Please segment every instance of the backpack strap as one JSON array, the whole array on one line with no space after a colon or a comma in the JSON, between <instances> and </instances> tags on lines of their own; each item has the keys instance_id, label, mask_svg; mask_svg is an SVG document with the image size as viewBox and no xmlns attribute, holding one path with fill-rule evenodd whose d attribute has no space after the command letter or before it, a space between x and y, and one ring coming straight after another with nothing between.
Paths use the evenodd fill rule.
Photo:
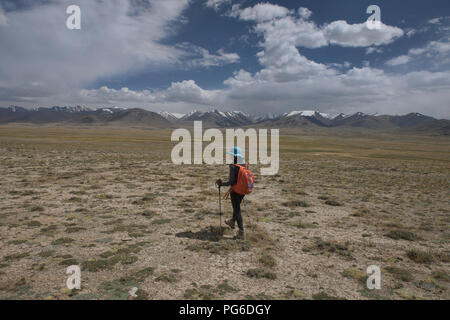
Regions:
<instances>
[{"instance_id":1,"label":"backpack strap","mask_svg":"<svg viewBox=\"0 0 450 320\"><path fill-rule=\"evenodd\" d=\"M237 164L232 164L240 168L244 168L245 167L247 169L248 169L248 165L246 161L244 167L243 165Z\"/></svg>"},{"instance_id":2,"label":"backpack strap","mask_svg":"<svg viewBox=\"0 0 450 320\"><path fill-rule=\"evenodd\" d=\"M231 186L228 191L224 196L223 198L224 200L228 200L229 197L232 191L232 190Z\"/></svg>"}]
</instances>

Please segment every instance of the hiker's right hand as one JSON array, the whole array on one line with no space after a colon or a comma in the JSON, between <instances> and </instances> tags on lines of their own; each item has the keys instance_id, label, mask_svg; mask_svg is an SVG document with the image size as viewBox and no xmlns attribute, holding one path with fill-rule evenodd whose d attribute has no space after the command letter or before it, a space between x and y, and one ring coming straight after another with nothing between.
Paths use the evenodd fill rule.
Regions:
<instances>
[{"instance_id":1,"label":"hiker's right hand","mask_svg":"<svg viewBox=\"0 0 450 320\"><path fill-rule=\"evenodd\" d=\"M217 187L220 187L222 183L222 180L221 179L217 179L215 184L216 184Z\"/></svg>"}]
</instances>

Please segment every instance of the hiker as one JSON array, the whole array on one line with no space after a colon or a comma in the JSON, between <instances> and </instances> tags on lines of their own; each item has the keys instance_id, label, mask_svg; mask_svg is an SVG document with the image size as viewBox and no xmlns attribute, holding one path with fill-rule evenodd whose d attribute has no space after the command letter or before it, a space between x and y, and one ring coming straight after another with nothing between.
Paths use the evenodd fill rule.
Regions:
<instances>
[{"instance_id":1,"label":"hiker","mask_svg":"<svg viewBox=\"0 0 450 320\"><path fill-rule=\"evenodd\" d=\"M244 232L243 221L241 211L241 202L243 201L245 194L250 193L253 188L254 179L252 174L248 170L248 182L246 176L240 179L245 179L245 182L243 180L240 184L245 183L243 191L237 187L238 185L239 171L248 168L243 155L239 147L234 147L228 154L232 155L234 158L233 164L229 164L229 178L227 182L222 182L221 178L216 180L216 187L229 186L231 187L227 194L226 199L230 194L233 210L233 215L232 219L227 220L224 222L234 230L236 221L239 229L236 238L240 239L244 239ZM234 190L239 190L239 193Z\"/></svg>"}]
</instances>

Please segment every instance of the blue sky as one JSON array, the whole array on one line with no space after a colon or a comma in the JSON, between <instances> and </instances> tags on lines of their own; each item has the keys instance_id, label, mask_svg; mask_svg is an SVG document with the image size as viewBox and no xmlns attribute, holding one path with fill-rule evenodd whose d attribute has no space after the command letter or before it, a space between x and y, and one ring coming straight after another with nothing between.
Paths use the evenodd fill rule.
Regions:
<instances>
[{"instance_id":1,"label":"blue sky","mask_svg":"<svg viewBox=\"0 0 450 320\"><path fill-rule=\"evenodd\" d=\"M315 1L156 0L82 0L60 1L0 0L0 105L44 106L69 105L140 107L155 111L186 112L196 109L240 110L254 114L305 109L313 109L328 113L355 112L401 114L409 112L418 112L442 118L450 118L450 2L443 0L423 1L367 1L363 0ZM81 7L81 30L66 30L66 7L75 3ZM365 22L369 16L365 11L372 3L380 6L382 27L377 30L368 30Z\"/></svg>"}]
</instances>

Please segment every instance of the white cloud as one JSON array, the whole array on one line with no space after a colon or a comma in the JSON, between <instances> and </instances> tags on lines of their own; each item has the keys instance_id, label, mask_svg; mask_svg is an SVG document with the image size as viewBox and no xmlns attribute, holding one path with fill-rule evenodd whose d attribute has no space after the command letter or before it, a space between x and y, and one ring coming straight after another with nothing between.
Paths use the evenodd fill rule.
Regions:
<instances>
[{"instance_id":1,"label":"white cloud","mask_svg":"<svg viewBox=\"0 0 450 320\"><path fill-rule=\"evenodd\" d=\"M230 78L224 81L224 85L225 84L231 87L244 87L249 85L255 82L255 80L252 75L252 74L242 69L241 70L234 72L233 77Z\"/></svg>"},{"instance_id":2,"label":"white cloud","mask_svg":"<svg viewBox=\"0 0 450 320\"><path fill-rule=\"evenodd\" d=\"M307 8L303 7L301 7L298 9L298 13L301 18L305 19L309 19L312 15L312 11Z\"/></svg>"},{"instance_id":3,"label":"white cloud","mask_svg":"<svg viewBox=\"0 0 450 320\"><path fill-rule=\"evenodd\" d=\"M326 65L312 61L301 55L297 49L292 45L286 44L281 46L272 48L270 51L266 50L259 53L258 55L260 63L266 67L256 74L256 78L266 81L282 82L286 82L301 79L305 79L311 76L323 74L332 74L335 72L331 69L327 69Z\"/></svg>"},{"instance_id":4,"label":"white cloud","mask_svg":"<svg viewBox=\"0 0 450 320\"><path fill-rule=\"evenodd\" d=\"M232 16L248 21L256 21L255 31L263 33L266 38L271 38L280 37L282 41L287 40L294 42L296 46L300 46L310 48L316 48L326 46L330 44L338 45L346 47L362 47L377 46L389 44L404 35L404 31L397 27L388 26L382 23L380 29L368 29L366 23L354 24L349 24L345 21L341 20L332 22L319 27L312 21L305 20L310 17L312 13L309 9L300 7L298 11L298 16L291 12L286 8L281 6L265 3L242 9L238 5L234 5L232 11Z\"/></svg>"},{"instance_id":5,"label":"white cloud","mask_svg":"<svg viewBox=\"0 0 450 320\"><path fill-rule=\"evenodd\" d=\"M238 87L230 78L226 83L232 86L226 94L229 105L244 105L247 112L281 112L294 109L300 105L326 112L353 112L360 111L368 113L398 113L406 113L415 111L440 117L450 117L450 71L436 73L424 71L420 72L412 72L405 75L386 74L381 70L368 67L362 68L354 68L342 74L328 75L315 75L306 79L283 82L260 81L256 79L252 82L246 78L246 84L240 82Z\"/></svg>"},{"instance_id":6,"label":"white cloud","mask_svg":"<svg viewBox=\"0 0 450 320\"><path fill-rule=\"evenodd\" d=\"M119 90L114 89L103 86L98 89L87 90L85 89L80 90L78 99L82 99L83 103L105 103L115 105L119 105L124 103L137 102L143 102L147 103L156 101L156 97L155 94L147 90L137 91L131 90L128 88L124 87Z\"/></svg>"},{"instance_id":7,"label":"white cloud","mask_svg":"<svg viewBox=\"0 0 450 320\"><path fill-rule=\"evenodd\" d=\"M382 23L381 24L379 29L368 29L366 23L354 24L349 24L345 21L335 21L325 26L323 31L330 44L335 44L348 47L360 47L377 46L389 44L404 34L403 30L396 27L388 26Z\"/></svg>"},{"instance_id":8,"label":"white cloud","mask_svg":"<svg viewBox=\"0 0 450 320\"><path fill-rule=\"evenodd\" d=\"M392 66L396 66L405 64L411 61L412 58L410 56L406 55L402 55L391 59L386 62L387 65Z\"/></svg>"},{"instance_id":9,"label":"white cloud","mask_svg":"<svg viewBox=\"0 0 450 320\"><path fill-rule=\"evenodd\" d=\"M380 30L368 30L364 24L351 25L344 21L337 21L320 27L300 15L296 16L294 12L268 11L249 10L241 17L243 10L234 5L234 15L239 18L255 21L255 31L264 37L260 44L262 50L256 55L263 68L253 74L242 69L235 72L232 77L223 82L228 88L220 90L205 90L191 80L172 83L168 89L140 95L155 108L167 108L177 106L174 111L185 111L200 105L206 107L220 105L226 108L238 108L250 113L279 112L295 109L300 105L330 113L363 111L369 113L404 113L414 111L441 117L450 117L450 71L437 72L423 71L410 72L402 75L386 73L382 70L371 67L368 60L362 68L353 67L349 70L350 64L321 64L310 60L303 55L298 47L318 48L332 44L353 47L367 47L366 54L384 50L381 46L392 42L404 34L401 29L384 25ZM435 41L428 44L420 54L424 55L433 51L435 55L447 53L447 41ZM397 65L411 61L413 55L411 50L409 54L390 60L391 65ZM200 56L208 62L211 52ZM130 93L118 92L124 96ZM213 55L220 56L219 52Z\"/></svg>"},{"instance_id":10,"label":"white cloud","mask_svg":"<svg viewBox=\"0 0 450 320\"><path fill-rule=\"evenodd\" d=\"M0 27L3 27L8 25L8 20L6 15L3 10L1 6L0 7Z\"/></svg>"},{"instance_id":11,"label":"white cloud","mask_svg":"<svg viewBox=\"0 0 450 320\"><path fill-rule=\"evenodd\" d=\"M259 81L284 82L295 81L301 79L307 79L312 76L325 75L331 76L337 73L334 67L341 69L342 65L326 65L309 60L299 51L298 47L317 48L334 44L344 46L356 47L377 46L390 43L403 34L401 29L382 24L380 30L369 30L365 23L351 25L344 21L337 21L319 27L313 21L305 20L304 17L309 17L312 13L305 8L299 8L299 16L283 7L266 4L261 4L250 8L242 9L237 6L234 7L234 15L243 20L252 20L256 22L254 30L265 38L259 45L264 49L257 54L259 62L264 68L255 74L254 78ZM240 79L229 79L226 83L240 83Z\"/></svg>"},{"instance_id":12,"label":"white cloud","mask_svg":"<svg viewBox=\"0 0 450 320\"><path fill-rule=\"evenodd\" d=\"M267 3L260 3L252 7L248 7L244 9L240 9L240 5L233 5L232 9L231 16L235 17L239 17L241 20L250 21L262 22L272 20L276 18L286 17L289 13L289 10L286 8L278 5Z\"/></svg>"},{"instance_id":13,"label":"white cloud","mask_svg":"<svg viewBox=\"0 0 450 320\"><path fill-rule=\"evenodd\" d=\"M431 24L440 24L440 21L444 18L440 17L438 18L434 18L429 20L428 23Z\"/></svg>"},{"instance_id":14,"label":"white cloud","mask_svg":"<svg viewBox=\"0 0 450 320\"><path fill-rule=\"evenodd\" d=\"M428 50L425 48L413 48L415 49L410 49L409 52L410 55L420 55L426 52Z\"/></svg>"},{"instance_id":15,"label":"white cloud","mask_svg":"<svg viewBox=\"0 0 450 320\"><path fill-rule=\"evenodd\" d=\"M254 30L264 37L260 44L263 50L256 54L263 68L253 75L242 69L224 82L230 88L224 92L228 105L244 105L247 112L281 112L296 108L300 105L326 112L348 112L361 111L369 113L390 113L394 110L399 113L415 111L442 117L450 117L450 102L446 101L450 96L449 72L436 73L428 72L412 72L405 75L385 74L383 70L371 68L369 61L365 61L362 68L355 68L341 72L351 66L335 64L324 65L307 59L297 47L318 48L332 44L349 47L367 47L366 53L383 52L383 46L391 43L404 34L402 29L384 25L378 30L369 30L364 23L351 25L344 21L336 21L319 27L313 22L291 14L267 21L257 22ZM429 50L445 52L447 47L442 40L440 44L429 44ZM397 65L411 61L411 57L406 55L392 60L390 64ZM434 105L425 102L429 99Z\"/></svg>"},{"instance_id":16,"label":"white cloud","mask_svg":"<svg viewBox=\"0 0 450 320\"><path fill-rule=\"evenodd\" d=\"M418 30L414 29L410 29L406 31L406 36L409 38L416 34L417 34Z\"/></svg>"},{"instance_id":17,"label":"white cloud","mask_svg":"<svg viewBox=\"0 0 450 320\"><path fill-rule=\"evenodd\" d=\"M201 62L200 61L200 65L208 67L209 66L220 66L225 64L238 63L240 58L238 54L234 53L226 53L223 49L219 49L216 54L211 54L205 49L204 48L203 58Z\"/></svg>"},{"instance_id":18,"label":"white cloud","mask_svg":"<svg viewBox=\"0 0 450 320\"><path fill-rule=\"evenodd\" d=\"M450 44L447 40L447 42L439 41L432 41L427 45L426 50L432 53L436 53L441 55L450 54Z\"/></svg>"},{"instance_id":19,"label":"white cloud","mask_svg":"<svg viewBox=\"0 0 450 320\"><path fill-rule=\"evenodd\" d=\"M137 91L124 87L119 90L104 86L97 89L84 89L79 91L72 99L83 102L83 104L89 104L93 105L106 103L111 105L131 107L132 106L145 106L157 104L162 105L166 104L179 103L197 105L214 105L220 98L218 95L219 91L209 90L205 90L198 86L194 80L184 80L186 81L174 82L165 90L159 90L155 91L145 90ZM63 99L64 97L59 97Z\"/></svg>"},{"instance_id":20,"label":"white cloud","mask_svg":"<svg viewBox=\"0 0 450 320\"><path fill-rule=\"evenodd\" d=\"M219 11L222 7L231 3L233 1L231 0L207 0L205 4L206 6L211 8L215 10L215 11Z\"/></svg>"},{"instance_id":21,"label":"white cloud","mask_svg":"<svg viewBox=\"0 0 450 320\"><path fill-rule=\"evenodd\" d=\"M172 83L170 87L162 94L162 98L167 101L184 102L189 102L191 103L211 105L216 102L216 92L212 91L205 90L201 88L192 80L184 80L186 81Z\"/></svg>"},{"instance_id":22,"label":"white cloud","mask_svg":"<svg viewBox=\"0 0 450 320\"><path fill-rule=\"evenodd\" d=\"M8 35L0 29L0 39L2 46L0 53L0 97L13 96L15 104L25 100L29 105L47 103L65 105L71 104L133 106L182 112L219 105L229 109L241 109L250 113L283 112L302 106L326 112L404 113L414 111L441 117L450 117L450 71L417 71L399 75L374 68L367 63L361 69L347 64L322 64L308 59L302 52L302 47L321 48L331 44L350 47L365 47L368 54L384 49L381 45L390 43L402 35L402 29L383 25L381 30L371 33L362 24L350 25L345 20L319 26L309 20L310 14L276 8L249 10L241 17L242 10L235 6L233 11L237 18L254 21L254 29L262 38L260 43L261 51L256 55L262 68L255 73L240 69L224 82L225 90L206 90L190 79L171 83L166 89L152 90L113 89L106 87L89 90L80 90L85 84L109 75L145 67L152 63L156 66L184 62L193 66L212 66L238 62L239 55L221 50L213 52L194 46L165 46L159 42L171 32L171 21L180 16L187 4L179 5L179 0L159 2L139 17L129 17L123 1L108 1L103 11L92 4L101 2L84 0L87 6L95 11L95 18L82 26L93 34L87 38L60 28L60 21L53 16L60 10L53 5L32 9L45 14L38 19L24 12L15 13L14 21L10 19L8 28L13 27L14 34ZM418 59L431 55L432 59L441 61L449 55L448 40L442 39L410 51L404 60L409 58ZM17 43L24 38L25 44ZM39 25L40 19L47 23ZM4 51L3 43L9 45ZM192 58L185 62L186 55ZM29 52L23 48L33 48Z\"/></svg>"},{"instance_id":23,"label":"white cloud","mask_svg":"<svg viewBox=\"0 0 450 320\"><path fill-rule=\"evenodd\" d=\"M187 66L192 67L213 67L222 66L227 64L231 64L238 63L240 59L239 55L235 53L228 53L223 50L225 49L220 49L215 53L210 53L207 49L200 47L194 45L189 43L184 43L178 46L186 52L186 58L189 58L187 62L184 62Z\"/></svg>"},{"instance_id":24,"label":"white cloud","mask_svg":"<svg viewBox=\"0 0 450 320\"><path fill-rule=\"evenodd\" d=\"M317 27L313 22L306 21L290 16L288 16L283 18L257 24L255 27L255 31L263 35L265 39L264 45L270 45L272 43L276 45L280 43L288 43L297 46L311 48L317 48L327 46L328 42L322 30Z\"/></svg>"},{"instance_id":25,"label":"white cloud","mask_svg":"<svg viewBox=\"0 0 450 320\"><path fill-rule=\"evenodd\" d=\"M368 55L374 53L382 53L384 52L383 48L371 47L370 47L366 49L366 54Z\"/></svg>"},{"instance_id":26,"label":"white cloud","mask_svg":"<svg viewBox=\"0 0 450 320\"><path fill-rule=\"evenodd\" d=\"M437 41L431 41L423 47L415 48L410 49L408 54L411 58L420 59L423 61L427 61L432 64L433 68L440 68L446 65L450 65L450 44L449 39L444 38Z\"/></svg>"},{"instance_id":27,"label":"white cloud","mask_svg":"<svg viewBox=\"0 0 450 320\"><path fill-rule=\"evenodd\" d=\"M79 103L101 103L107 101L111 104L121 106L150 106L153 110L168 109L175 111L189 111L194 108L207 109L219 105L229 109L238 108L251 113L274 112L284 112L302 106L330 113L362 111L368 113L406 113L414 111L441 117L450 117L450 71L440 72L418 71L400 75L386 74L383 70L366 67L361 68L353 68L343 73L330 75L315 75L306 79L284 82L264 81L244 70L237 71L232 78L225 81L229 88L221 90L205 90L191 80L172 83L168 89L151 92L147 90L135 91L125 88L115 90L104 87L96 90L85 90L75 99Z\"/></svg>"},{"instance_id":28,"label":"white cloud","mask_svg":"<svg viewBox=\"0 0 450 320\"><path fill-rule=\"evenodd\" d=\"M274 112L284 112L301 106L331 113L362 111L368 113L398 113L419 112L440 117L450 117L450 71L440 72L421 71L408 73L404 75L386 74L383 70L367 67L353 68L343 73L314 75L305 79L279 82L260 79L244 70L237 71L232 78L225 81L229 88L220 90L207 90L200 87L192 79L173 83L166 90L151 91L147 90L137 91L125 88L119 90L103 87L93 90L83 90L72 96L55 96L51 99L56 104L81 104L96 106L105 104L128 107L144 107L156 111L163 109L175 112L185 112L195 109L207 109L219 105L229 109L239 109L251 113Z\"/></svg>"},{"instance_id":29,"label":"white cloud","mask_svg":"<svg viewBox=\"0 0 450 320\"><path fill-rule=\"evenodd\" d=\"M8 12L8 28L0 28L0 41L1 45L0 56L0 79L9 79L0 83L0 93L3 98L7 97L20 99L25 96L37 97L83 87L101 78L105 78L125 72L131 72L150 66L159 67L176 63L184 53L180 49L161 44L161 40L173 33L172 21L181 15L188 4L188 0L176 0L152 1L148 4L129 0L117 1L80 0L76 3L82 8L82 30L68 31L65 26L65 10L70 1L64 0L30 8L26 10L12 11ZM130 14L135 8L139 3L139 14ZM42 85L32 86L38 82Z\"/></svg>"}]
</instances>

